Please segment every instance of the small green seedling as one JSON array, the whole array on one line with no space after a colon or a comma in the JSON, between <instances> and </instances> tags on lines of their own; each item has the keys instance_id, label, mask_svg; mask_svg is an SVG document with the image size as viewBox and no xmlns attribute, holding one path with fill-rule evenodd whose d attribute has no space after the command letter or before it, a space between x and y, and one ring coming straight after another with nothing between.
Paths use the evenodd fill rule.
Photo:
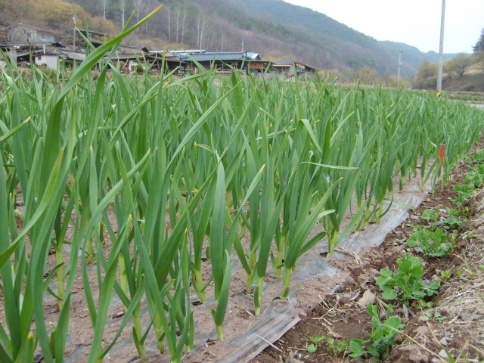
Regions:
<instances>
[{"instance_id":1,"label":"small green seedling","mask_svg":"<svg viewBox=\"0 0 484 363\"><path fill-rule=\"evenodd\" d=\"M472 194L474 191L474 187L471 185L464 184L462 185L454 185L453 189L457 192L457 198L451 200L456 204L459 205L463 204L465 200L469 199Z\"/></svg>"},{"instance_id":2,"label":"small green seedling","mask_svg":"<svg viewBox=\"0 0 484 363\"><path fill-rule=\"evenodd\" d=\"M444 257L448 255L452 248L452 243L448 242L448 236L444 234L443 229L439 228L433 232L429 230L424 229L416 231L407 241L407 244L411 247L419 247L423 252L425 258L433 257L434 258Z\"/></svg>"},{"instance_id":3,"label":"small green seedling","mask_svg":"<svg viewBox=\"0 0 484 363\"><path fill-rule=\"evenodd\" d=\"M433 209L426 209L422 214L421 218L425 220L429 223L433 222L434 223L438 222L439 218L439 214L438 211L434 211Z\"/></svg>"},{"instance_id":4,"label":"small green seedling","mask_svg":"<svg viewBox=\"0 0 484 363\"><path fill-rule=\"evenodd\" d=\"M367 340L353 339L349 341L349 351L351 352L350 357L355 358L362 356L366 352L379 359L388 359L390 350L390 348L396 345L395 340L397 334L405 329L405 325L401 323L401 319L396 316L392 316L393 311L391 303L387 308L386 313L387 319L383 322L381 321L376 306L372 304L367 305L367 312L371 317L372 330Z\"/></svg>"},{"instance_id":5,"label":"small green seedling","mask_svg":"<svg viewBox=\"0 0 484 363\"><path fill-rule=\"evenodd\" d=\"M328 353L332 355L337 356L343 353L346 349L348 344L345 340L337 341L335 339L331 338L327 338L326 341L328 345Z\"/></svg>"},{"instance_id":6,"label":"small green seedling","mask_svg":"<svg viewBox=\"0 0 484 363\"><path fill-rule=\"evenodd\" d=\"M403 258L397 260L398 270L395 274L391 271L385 268L380 270L380 275L377 279L376 282L383 291L382 295L384 299L393 300L398 298L408 306L409 300L421 300L428 296L431 296L438 293L438 289L440 288L440 282L434 281L428 285L424 285L421 279L423 275L423 265L418 257L412 257L407 254Z\"/></svg>"},{"instance_id":7,"label":"small green seedling","mask_svg":"<svg viewBox=\"0 0 484 363\"><path fill-rule=\"evenodd\" d=\"M467 231L461 235L461 239L463 240L467 240L468 239L477 237L476 232L475 234L475 230L469 230L471 231Z\"/></svg>"},{"instance_id":8,"label":"small green seedling","mask_svg":"<svg viewBox=\"0 0 484 363\"><path fill-rule=\"evenodd\" d=\"M316 344L309 344L307 347L307 351L310 353L315 353L317 351L318 347Z\"/></svg>"},{"instance_id":9,"label":"small green seedling","mask_svg":"<svg viewBox=\"0 0 484 363\"><path fill-rule=\"evenodd\" d=\"M312 343L307 346L307 351L310 353L315 353L317 350L322 341L325 339L325 336L317 336L313 337L309 336L308 338Z\"/></svg>"},{"instance_id":10,"label":"small green seedling","mask_svg":"<svg viewBox=\"0 0 484 363\"><path fill-rule=\"evenodd\" d=\"M419 300L418 303L419 308L423 310L424 309L431 309L433 307L433 303L429 301L430 302L426 302L422 300Z\"/></svg>"},{"instance_id":11,"label":"small green seedling","mask_svg":"<svg viewBox=\"0 0 484 363\"><path fill-rule=\"evenodd\" d=\"M438 224L440 224L444 225L444 228L448 230L451 229L455 229L463 225L466 221L466 219L462 219L458 217L460 213L459 210L454 209L446 207L446 212L450 216Z\"/></svg>"},{"instance_id":12,"label":"small green seedling","mask_svg":"<svg viewBox=\"0 0 484 363\"><path fill-rule=\"evenodd\" d=\"M452 272L448 270L443 270L445 271L441 271L441 275L445 280L449 280L451 278L452 274Z\"/></svg>"},{"instance_id":13,"label":"small green seedling","mask_svg":"<svg viewBox=\"0 0 484 363\"><path fill-rule=\"evenodd\" d=\"M434 319L440 322L444 321L447 318L444 316L440 314L442 313L438 312L434 312L432 315L432 312L428 311L423 315L419 317L419 320L424 321L424 322L429 320Z\"/></svg>"},{"instance_id":14,"label":"small green seedling","mask_svg":"<svg viewBox=\"0 0 484 363\"><path fill-rule=\"evenodd\" d=\"M468 278L464 276L463 275L463 270L458 268L457 267L456 272L457 276L462 280L464 281L468 281Z\"/></svg>"}]
</instances>

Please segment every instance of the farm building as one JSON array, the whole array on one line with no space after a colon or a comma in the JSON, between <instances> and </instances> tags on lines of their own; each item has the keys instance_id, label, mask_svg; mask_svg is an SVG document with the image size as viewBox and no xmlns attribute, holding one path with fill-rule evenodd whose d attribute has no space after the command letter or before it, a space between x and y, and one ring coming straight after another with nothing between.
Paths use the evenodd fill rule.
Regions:
<instances>
[{"instance_id":1,"label":"farm building","mask_svg":"<svg viewBox=\"0 0 484 363\"><path fill-rule=\"evenodd\" d=\"M194 73L198 73L199 69L199 65L207 69L213 68L217 69L217 73L230 73L234 70L243 70L247 72L260 72L264 70L270 62L266 61L263 61L258 53L238 52L209 52L201 50L203 51L173 51L181 61L186 62L188 70Z\"/></svg>"},{"instance_id":2,"label":"farm building","mask_svg":"<svg viewBox=\"0 0 484 363\"><path fill-rule=\"evenodd\" d=\"M136 70L141 71L148 68L151 70L160 70L163 68L169 72L173 71L179 68L181 73L183 68L185 69L186 64L175 57L171 53L165 52L165 56L163 56L163 52L158 52L146 52L142 54L121 54L112 58L113 65L120 68L125 74L130 74L136 71Z\"/></svg>"},{"instance_id":3,"label":"farm building","mask_svg":"<svg viewBox=\"0 0 484 363\"><path fill-rule=\"evenodd\" d=\"M314 73L316 71L315 68L309 66L300 62L294 61L271 61L271 67L272 71L277 74L284 74L287 76L291 77L295 75L308 74Z\"/></svg>"},{"instance_id":4,"label":"farm building","mask_svg":"<svg viewBox=\"0 0 484 363\"><path fill-rule=\"evenodd\" d=\"M22 24L19 24L12 26L7 29L7 42L14 45L40 43L52 43L57 41L61 41L64 36L62 32L50 29L46 29Z\"/></svg>"}]
</instances>

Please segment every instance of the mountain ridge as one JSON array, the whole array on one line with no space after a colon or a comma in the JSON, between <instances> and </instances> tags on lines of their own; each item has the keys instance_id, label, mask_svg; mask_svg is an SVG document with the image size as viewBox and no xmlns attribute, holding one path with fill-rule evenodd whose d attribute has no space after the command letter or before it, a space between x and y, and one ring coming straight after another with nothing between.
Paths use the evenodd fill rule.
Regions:
<instances>
[{"instance_id":1,"label":"mountain ridge","mask_svg":"<svg viewBox=\"0 0 484 363\"><path fill-rule=\"evenodd\" d=\"M401 76L411 78L422 63L426 60L430 62L437 62L439 55L435 52L422 52L415 47L404 43L389 41L379 41L347 25L341 23L324 14L303 6L294 5L280 0L240 0L251 14L268 16L274 21L282 24L302 27L325 39L334 38L342 40L345 44L350 43L352 49L360 47L365 49L360 53L355 50L353 56L356 60L345 60L343 64L356 69L366 65L375 69L381 74L397 74L398 70L399 52L402 51ZM451 58L456 54L444 54L444 61ZM372 56L368 56L368 51L373 52ZM336 47L337 52L341 47ZM363 56L363 59L356 59Z\"/></svg>"},{"instance_id":2,"label":"mountain ridge","mask_svg":"<svg viewBox=\"0 0 484 363\"><path fill-rule=\"evenodd\" d=\"M321 70L340 73L369 67L382 76L396 75L398 70L398 57L402 50L401 77L411 79L420 65L426 60L433 62L437 59L437 53L422 53L417 48L401 43L377 40L336 21L328 16L305 7L290 4L280 0L164 0L165 7L127 41L129 45L140 47L145 46L155 49L204 49L214 51L234 51L245 50L260 53L266 60L291 59L299 61ZM8 0L0 0L0 24L24 21L37 25L43 25L64 30L72 28L72 17L77 12L78 24L83 24L80 13L84 12L89 19L89 29L102 32L115 28L121 28L131 11L136 10L135 20L144 16L160 4L158 0L135 0L111 1L106 8L99 8L100 0L73 0L52 2L48 0L17 0L15 6ZM38 15L42 11L44 18Z\"/></svg>"}]
</instances>

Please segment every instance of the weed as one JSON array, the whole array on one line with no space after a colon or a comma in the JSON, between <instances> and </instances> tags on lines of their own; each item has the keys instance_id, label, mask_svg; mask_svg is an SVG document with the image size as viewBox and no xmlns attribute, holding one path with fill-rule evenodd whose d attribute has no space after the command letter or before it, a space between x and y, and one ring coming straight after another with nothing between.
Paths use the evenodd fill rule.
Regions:
<instances>
[{"instance_id":1,"label":"weed","mask_svg":"<svg viewBox=\"0 0 484 363\"><path fill-rule=\"evenodd\" d=\"M310 353L315 353L317 350L322 341L324 341L325 337L326 336L319 336L313 337L309 336L308 338L312 343L307 346L307 351Z\"/></svg>"},{"instance_id":2,"label":"weed","mask_svg":"<svg viewBox=\"0 0 484 363\"><path fill-rule=\"evenodd\" d=\"M452 243L448 242L448 236L444 234L443 229L438 228L433 232L426 229L418 230L407 240L407 244L411 247L419 247L423 252L425 258L433 257L436 258L440 257L444 257L448 255L452 248Z\"/></svg>"},{"instance_id":3,"label":"weed","mask_svg":"<svg viewBox=\"0 0 484 363\"><path fill-rule=\"evenodd\" d=\"M387 319L383 322L381 321L376 307L373 303L367 306L367 312L371 317L372 330L367 340L357 339L353 339L349 341L349 351L351 352L350 357L356 358L368 353L377 358L385 360L389 357L390 348L396 345L395 341L394 341L399 331L403 331L405 325L401 323L401 319L396 316L391 316L393 312L392 305L388 305L386 312Z\"/></svg>"},{"instance_id":4,"label":"weed","mask_svg":"<svg viewBox=\"0 0 484 363\"><path fill-rule=\"evenodd\" d=\"M445 271L441 271L441 275L445 280L449 280L451 278L452 274L452 272L448 270L443 270Z\"/></svg>"},{"instance_id":5,"label":"weed","mask_svg":"<svg viewBox=\"0 0 484 363\"><path fill-rule=\"evenodd\" d=\"M441 222L440 222L436 224L440 224L444 225L444 228L448 230L451 229L455 229L463 225L467 220L464 218L458 217L462 215L462 214L461 210L458 210L451 208L446 207L446 211L449 216L448 218L447 218Z\"/></svg>"},{"instance_id":6,"label":"weed","mask_svg":"<svg viewBox=\"0 0 484 363\"><path fill-rule=\"evenodd\" d=\"M428 285L422 284L423 265L418 257L412 257L407 254L402 258L397 260L398 272L394 274L393 272L385 268L380 270L380 275L377 279L376 282L383 291L383 298L391 300L398 298L408 305L409 300L421 300L428 296L431 296L437 293L441 283L434 281Z\"/></svg>"},{"instance_id":7,"label":"weed","mask_svg":"<svg viewBox=\"0 0 484 363\"><path fill-rule=\"evenodd\" d=\"M328 345L328 353L332 355L337 356L341 354L345 351L348 344L345 340L337 341L336 340L332 338L327 338L326 341Z\"/></svg>"},{"instance_id":8,"label":"weed","mask_svg":"<svg viewBox=\"0 0 484 363\"><path fill-rule=\"evenodd\" d=\"M457 193L457 198L453 199L451 199L451 201L458 205L462 205L465 200L469 199L472 194L474 191L474 187L466 184L461 184L463 185L454 185L453 188Z\"/></svg>"},{"instance_id":9,"label":"weed","mask_svg":"<svg viewBox=\"0 0 484 363\"><path fill-rule=\"evenodd\" d=\"M434 319L440 322L444 321L447 318L444 316L442 316L440 312L435 312L433 313L429 311L427 311L423 315L419 317L419 320L424 321L424 322L430 320L430 319Z\"/></svg>"},{"instance_id":10,"label":"weed","mask_svg":"<svg viewBox=\"0 0 484 363\"><path fill-rule=\"evenodd\" d=\"M476 235L475 230L470 230L472 231L467 231L461 235L461 239L464 240L466 240L470 238L474 238L477 237L477 233Z\"/></svg>"},{"instance_id":11,"label":"weed","mask_svg":"<svg viewBox=\"0 0 484 363\"><path fill-rule=\"evenodd\" d=\"M438 212L433 210L434 209L426 209L422 214L421 218L425 220L430 223L431 222L435 223L438 222L439 218L439 214Z\"/></svg>"},{"instance_id":12,"label":"weed","mask_svg":"<svg viewBox=\"0 0 484 363\"><path fill-rule=\"evenodd\" d=\"M326 340L328 353L332 355L337 356L341 354L345 351L348 344L345 340L339 341L332 338L327 338L324 336L317 336L313 337L309 336L308 338L312 343L307 345L307 351L310 353L315 353L319 347L322 343L322 342Z\"/></svg>"},{"instance_id":13,"label":"weed","mask_svg":"<svg viewBox=\"0 0 484 363\"><path fill-rule=\"evenodd\" d=\"M462 280L465 281L469 281L469 279L465 276L463 274L463 270L458 268L457 267L456 272L457 276Z\"/></svg>"}]
</instances>

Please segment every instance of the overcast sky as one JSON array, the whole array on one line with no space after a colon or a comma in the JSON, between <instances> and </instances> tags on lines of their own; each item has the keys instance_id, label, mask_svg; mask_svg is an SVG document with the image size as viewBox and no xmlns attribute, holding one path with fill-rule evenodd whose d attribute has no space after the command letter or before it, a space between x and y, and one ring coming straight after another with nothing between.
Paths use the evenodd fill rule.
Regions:
<instances>
[{"instance_id":1,"label":"overcast sky","mask_svg":"<svg viewBox=\"0 0 484 363\"><path fill-rule=\"evenodd\" d=\"M389 40L397 42L402 42L415 47L424 52L432 50L438 52L439 48L442 0L292 0L283 0L293 4L307 7L324 14L360 32L379 40ZM484 26L484 0L446 0L444 47L444 53L456 53L463 52L472 53L472 48L476 43Z\"/></svg>"}]
</instances>

